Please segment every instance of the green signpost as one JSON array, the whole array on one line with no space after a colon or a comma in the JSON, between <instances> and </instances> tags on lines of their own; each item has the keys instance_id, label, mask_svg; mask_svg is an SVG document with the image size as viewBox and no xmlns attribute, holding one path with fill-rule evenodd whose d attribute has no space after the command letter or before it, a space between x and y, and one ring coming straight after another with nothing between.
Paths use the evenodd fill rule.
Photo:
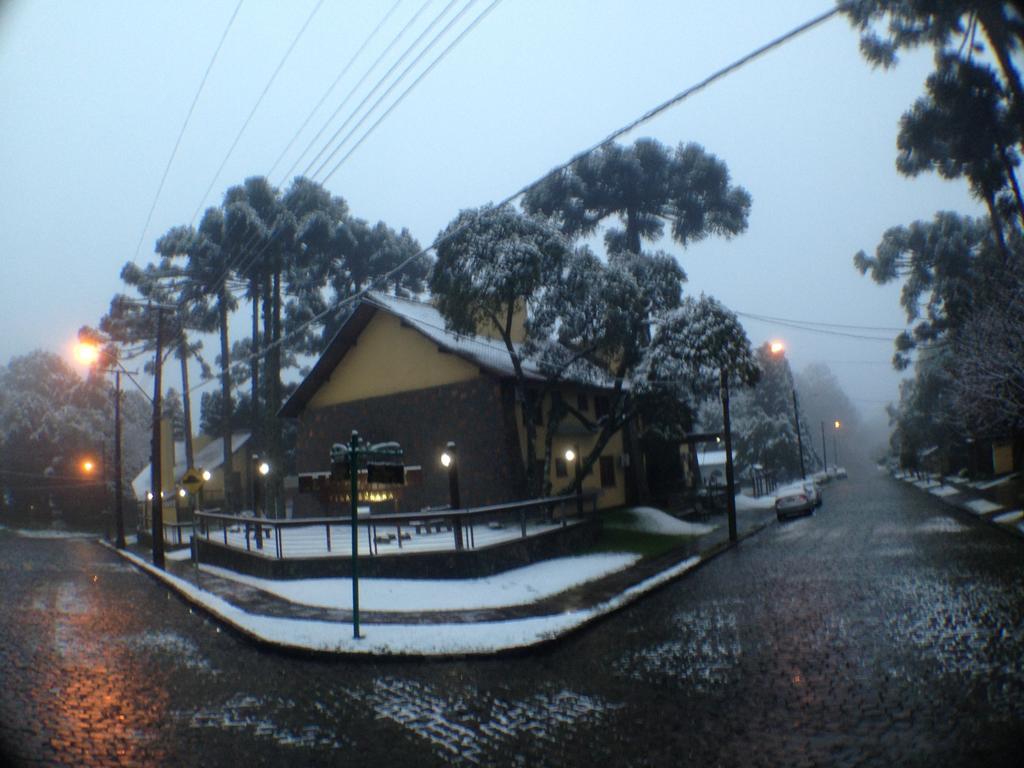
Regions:
<instances>
[{"instance_id":1,"label":"green signpost","mask_svg":"<svg viewBox=\"0 0 1024 768\"><path fill-rule=\"evenodd\" d=\"M331 448L332 477L338 478L347 474L350 480L351 513L352 602L353 606L353 637L360 640L359 621L358 557L358 481L359 469L363 466L367 467L368 478L385 476L397 478L396 465L402 470L402 479L404 483L404 466L399 465L404 451L398 443L392 442L368 444L361 440L357 431L353 430L349 444L337 443ZM390 462L374 461L391 458Z\"/></svg>"}]
</instances>

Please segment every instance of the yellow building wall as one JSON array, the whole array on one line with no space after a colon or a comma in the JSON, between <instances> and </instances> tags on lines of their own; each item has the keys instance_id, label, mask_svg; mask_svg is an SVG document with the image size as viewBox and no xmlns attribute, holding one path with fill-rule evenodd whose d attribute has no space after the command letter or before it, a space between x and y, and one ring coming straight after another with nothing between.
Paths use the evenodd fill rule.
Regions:
<instances>
[{"instance_id":1,"label":"yellow building wall","mask_svg":"<svg viewBox=\"0 0 1024 768\"><path fill-rule=\"evenodd\" d=\"M1012 443L994 443L992 447L993 470L996 475L1008 473L1013 471L1013 447Z\"/></svg>"},{"instance_id":2,"label":"yellow building wall","mask_svg":"<svg viewBox=\"0 0 1024 768\"><path fill-rule=\"evenodd\" d=\"M583 484L584 493L597 492L599 510L626 504L625 471L621 464L624 451L622 435L620 431L614 434L602 451L601 455L612 457L615 475L615 487L601 488L599 461L594 464L589 474L584 477ZM596 442L597 434L556 435L552 443L551 464L549 474L552 490L556 494L566 491L575 479L573 466L567 466L568 477L560 478L556 476L555 458L563 457L569 447L586 457ZM542 460L547 431L546 420L551 403L549 394L542 405L545 423L536 429L536 447L538 460ZM523 420L521 404L516 405L516 418L524 464L526 460L526 432ZM582 431L578 421L573 416L567 416L560 425L561 430L574 427ZM575 404L578 392L572 389L561 390L562 398ZM590 419L594 419L594 396L587 393L588 408L586 414Z\"/></svg>"},{"instance_id":3,"label":"yellow building wall","mask_svg":"<svg viewBox=\"0 0 1024 768\"><path fill-rule=\"evenodd\" d=\"M439 353L438 346L412 328L403 327L399 319L379 311L371 320L325 383L310 400L308 408L317 409L348 402L472 380L480 375L478 367L453 354Z\"/></svg>"},{"instance_id":4,"label":"yellow building wall","mask_svg":"<svg viewBox=\"0 0 1024 768\"><path fill-rule=\"evenodd\" d=\"M518 301L514 310L510 330L511 339L515 343L523 343L526 339L526 331L525 327L527 316L525 305ZM484 321L478 325L477 330L478 334L490 337L495 339L502 340L501 333L498 327L488 321Z\"/></svg>"}]
</instances>

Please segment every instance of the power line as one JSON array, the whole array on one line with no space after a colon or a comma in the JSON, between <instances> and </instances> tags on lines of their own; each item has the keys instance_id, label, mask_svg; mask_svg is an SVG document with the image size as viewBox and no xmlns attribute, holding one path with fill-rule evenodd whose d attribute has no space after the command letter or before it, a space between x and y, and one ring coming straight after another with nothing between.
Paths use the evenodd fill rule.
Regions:
<instances>
[{"instance_id":1,"label":"power line","mask_svg":"<svg viewBox=\"0 0 1024 768\"><path fill-rule=\"evenodd\" d=\"M331 123L341 112L370 76L373 71L388 55L399 41L420 17L433 0L426 0L412 16L367 69L323 124L320 129L298 156L282 178L287 179L297 168L303 159L329 127ZM447 7L438 17L438 18L447 11Z\"/></svg>"},{"instance_id":2,"label":"power line","mask_svg":"<svg viewBox=\"0 0 1024 768\"><path fill-rule=\"evenodd\" d=\"M344 163L373 132L402 102L405 98L447 55L466 36L499 4L502 0L493 0L489 6L479 15L451 42L389 107L348 151L322 180L324 184L335 174ZM367 114L367 117L387 94L386 92ZM405 73L394 84L397 84L404 77ZM358 125L353 129L353 133L357 129Z\"/></svg>"},{"instance_id":3,"label":"power line","mask_svg":"<svg viewBox=\"0 0 1024 768\"><path fill-rule=\"evenodd\" d=\"M764 321L796 323L811 326L818 326L826 328L831 328L851 330L874 331L903 332L906 328L902 327L874 326L844 324L802 320L769 316L750 313L737 312L736 314Z\"/></svg>"},{"instance_id":4,"label":"power line","mask_svg":"<svg viewBox=\"0 0 1024 768\"><path fill-rule=\"evenodd\" d=\"M740 312L736 312L737 316L745 317L760 322L768 322L797 330L824 335L865 340L878 341L888 343L892 343L893 339L889 337L872 336L866 335L806 326L798 323L780 320L775 320L769 321Z\"/></svg>"},{"instance_id":5,"label":"power line","mask_svg":"<svg viewBox=\"0 0 1024 768\"><path fill-rule=\"evenodd\" d=\"M546 173L500 201L494 208L509 204L526 193L552 175L560 172L671 108L723 78L835 16L845 6L836 6L781 35L713 73L704 79L662 102L631 122L607 135L603 140L576 154L569 160L553 168ZM269 353L271 349L293 339L313 324L355 302L379 285L385 284L410 264L467 229L474 219L470 218L460 226L438 237L430 244L410 256L354 294L333 304L301 324L290 333L273 342L244 360L235 362L241 364ZM196 389L217 380L210 379L191 388Z\"/></svg>"},{"instance_id":6,"label":"power line","mask_svg":"<svg viewBox=\"0 0 1024 768\"><path fill-rule=\"evenodd\" d=\"M156 192L141 232L133 258L133 262L137 260L149 225L172 164L201 94L211 71L227 36L242 6L244 0L239 1L222 34L219 42L211 58L190 106L162 175Z\"/></svg>"},{"instance_id":7,"label":"power line","mask_svg":"<svg viewBox=\"0 0 1024 768\"><path fill-rule=\"evenodd\" d=\"M391 84L328 156L313 174L314 178L318 174L391 92L466 12L478 0L470 0L420 52L412 62ZM418 36L352 112L306 169L305 175L316 161L402 62L458 1L452 0ZM409 87L335 167L330 173L333 174L362 141L382 122L401 101L449 51L457 45L465 36L501 0L496 0L469 25ZM392 43L367 71L367 76L427 7L428 0L398 34ZM260 248L235 269L248 270L271 245L272 237ZM360 80L325 125L329 124L348 100L364 81ZM258 236L254 235L243 249L255 244ZM226 269L231 270L230 264Z\"/></svg>"},{"instance_id":8,"label":"power line","mask_svg":"<svg viewBox=\"0 0 1024 768\"><path fill-rule=\"evenodd\" d=\"M205 192L191 219L193 225L196 220L216 182L238 144L241 138L276 78L282 69L314 17L323 4L324 0L319 0L290 44L254 105L224 157Z\"/></svg>"},{"instance_id":9,"label":"power line","mask_svg":"<svg viewBox=\"0 0 1024 768\"><path fill-rule=\"evenodd\" d=\"M303 175L310 176L310 171L324 153L338 137L369 99L373 97L391 75L449 11L454 6L458 0L451 0L419 34L394 63L378 80L376 84L357 106L321 149L313 158L303 171ZM317 172L332 158L337 148L321 164ZM460 16L476 0L469 0L468 4L459 12ZM333 120L340 110L341 106L329 119ZM380 61L380 57L371 69Z\"/></svg>"},{"instance_id":10,"label":"power line","mask_svg":"<svg viewBox=\"0 0 1024 768\"><path fill-rule=\"evenodd\" d=\"M406 32L418 19L430 4L434 0L425 0L419 9L393 38L385 49L367 69L357 83L353 87L335 110L325 122L321 128L298 156L285 174L282 179L282 184L286 182L288 177L293 173L303 158L315 144L320 137L334 119L341 111L370 75L377 66L388 54L403 36ZM260 258L270 246L272 239L268 239L259 250L248 256L243 256L242 253L258 243L259 234L253 234L239 252L236 263L229 262L225 267L223 274L218 278L217 283L225 279L228 273L233 269L240 271L245 271ZM449 4L421 34L413 43L409 49L410 51L429 30L447 11L457 0L452 0ZM363 104L360 104L346 120L338 131L339 133L355 115ZM366 98L368 99L376 90L387 76L387 73L378 83ZM396 67L408 53L408 49L395 65ZM298 134L298 132L292 140L293 143ZM323 148L325 149L329 146L330 142ZM392 10L399 4L396 3ZM365 47L364 43L360 50ZM367 42L371 39L368 37Z\"/></svg>"},{"instance_id":11,"label":"power line","mask_svg":"<svg viewBox=\"0 0 1024 768\"><path fill-rule=\"evenodd\" d=\"M331 93L379 31L404 0L397 0L385 14L353 55L343 67L335 79L308 115L302 124L274 162L267 174L268 179L277 166L285 156ZM424 7L428 4L433 0L427 0Z\"/></svg>"}]
</instances>

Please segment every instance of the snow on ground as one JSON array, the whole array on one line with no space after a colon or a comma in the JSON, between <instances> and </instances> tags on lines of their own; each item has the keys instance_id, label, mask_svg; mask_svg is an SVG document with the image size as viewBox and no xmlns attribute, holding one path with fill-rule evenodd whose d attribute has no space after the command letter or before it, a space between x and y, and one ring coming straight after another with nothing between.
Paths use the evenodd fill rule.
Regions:
<instances>
[{"instance_id":1,"label":"snow on ground","mask_svg":"<svg viewBox=\"0 0 1024 768\"><path fill-rule=\"evenodd\" d=\"M928 491L933 495L941 497L953 495L959 493L959 490L954 487L948 486L943 486L932 488Z\"/></svg>"},{"instance_id":2,"label":"snow on ground","mask_svg":"<svg viewBox=\"0 0 1024 768\"><path fill-rule=\"evenodd\" d=\"M6 530L14 534L25 538L46 539L94 539L99 538L99 534L95 533L63 530L47 529L11 529L6 526L0 525L0 530Z\"/></svg>"},{"instance_id":3,"label":"snow on ground","mask_svg":"<svg viewBox=\"0 0 1024 768\"><path fill-rule=\"evenodd\" d=\"M1003 509L1000 505L984 499L974 499L976 500L967 501L965 504L971 511L977 514L985 514Z\"/></svg>"},{"instance_id":4,"label":"snow on ground","mask_svg":"<svg viewBox=\"0 0 1024 768\"><path fill-rule=\"evenodd\" d=\"M472 579L440 579L436 580L363 578L359 579L360 607L365 610L407 612L492 608L528 604L633 565L641 557L635 554L607 553L552 559L487 577ZM242 575L227 569L203 565L201 571L256 587L294 603L327 608L352 609L352 584L349 578L322 578L287 580L265 579Z\"/></svg>"},{"instance_id":5,"label":"snow on ground","mask_svg":"<svg viewBox=\"0 0 1024 768\"><path fill-rule=\"evenodd\" d=\"M775 496L771 495L767 495L759 497L752 497L745 494L738 494L735 499L735 503L737 511L759 510L770 509L774 507L775 501Z\"/></svg>"},{"instance_id":6,"label":"snow on ground","mask_svg":"<svg viewBox=\"0 0 1024 768\"><path fill-rule=\"evenodd\" d=\"M650 507L633 507L622 510L622 519L603 522L604 527L632 530L656 534L676 536L698 536L707 534L714 530L716 526L687 522L674 517L658 509Z\"/></svg>"},{"instance_id":7,"label":"snow on ground","mask_svg":"<svg viewBox=\"0 0 1024 768\"><path fill-rule=\"evenodd\" d=\"M165 550L165 557L167 560L178 561L182 561L191 559L191 547L181 549L171 550Z\"/></svg>"},{"instance_id":8,"label":"snow on ground","mask_svg":"<svg viewBox=\"0 0 1024 768\"><path fill-rule=\"evenodd\" d=\"M990 481L973 484L973 486L981 490L986 490L1004 484L1017 477L1017 473L1013 473Z\"/></svg>"},{"instance_id":9,"label":"snow on ground","mask_svg":"<svg viewBox=\"0 0 1024 768\"><path fill-rule=\"evenodd\" d=\"M121 551L122 555L174 588L190 600L200 605L220 620L232 625L243 633L269 643L310 650L359 654L404 654L437 656L492 653L502 650L525 647L557 637L632 602L645 593L695 567L701 560L697 555L632 587L615 597L591 608L553 615L498 622L446 624L362 624L362 637L354 640L350 624L271 617L249 614L224 600L160 569L156 568L132 553Z\"/></svg>"},{"instance_id":10,"label":"snow on ground","mask_svg":"<svg viewBox=\"0 0 1024 768\"><path fill-rule=\"evenodd\" d=\"M927 533L959 533L969 531L969 528L956 520L948 517L932 518L921 525L917 526L916 530Z\"/></svg>"},{"instance_id":11,"label":"snow on ground","mask_svg":"<svg viewBox=\"0 0 1024 768\"><path fill-rule=\"evenodd\" d=\"M232 526L226 530L226 545L272 558L277 557L278 537L282 557L327 557L351 553L351 525L340 522L333 522L329 524L275 526L271 524L265 525L262 549L257 549L254 525L247 535L243 526ZM357 539L359 551L365 554L372 550L374 554L399 554L403 552L455 551L454 533L450 530L427 530L423 525L418 532L415 526L382 525L360 526ZM474 525L466 533L473 548L481 548L522 538L522 532L518 523L503 522L492 527L485 525ZM539 520L527 522L527 535L531 536L557 529L562 523ZM225 544L225 532L221 530L210 530L208 538Z\"/></svg>"},{"instance_id":12,"label":"snow on ground","mask_svg":"<svg viewBox=\"0 0 1024 768\"><path fill-rule=\"evenodd\" d=\"M1012 511L1001 514L993 518L995 522L1003 524L1011 524L1017 522L1023 518L1024 518L1024 513L1020 510L1012 510Z\"/></svg>"},{"instance_id":13,"label":"snow on ground","mask_svg":"<svg viewBox=\"0 0 1024 768\"><path fill-rule=\"evenodd\" d=\"M912 484L921 489L928 490L937 487L941 485L937 480L930 479L921 480L915 481Z\"/></svg>"}]
</instances>

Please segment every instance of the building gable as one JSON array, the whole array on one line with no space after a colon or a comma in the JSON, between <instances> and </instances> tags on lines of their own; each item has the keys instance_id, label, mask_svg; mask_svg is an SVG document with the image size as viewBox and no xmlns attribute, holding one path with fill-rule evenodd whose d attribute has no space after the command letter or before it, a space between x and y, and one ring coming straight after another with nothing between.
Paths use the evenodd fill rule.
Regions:
<instances>
[{"instance_id":1,"label":"building gable","mask_svg":"<svg viewBox=\"0 0 1024 768\"><path fill-rule=\"evenodd\" d=\"M309 401L308 408L315 409L371 398L468 381L481 375L479 367L459 356L442 350L437 344L406 324L398 317L386 312L375 312Z\"/></svg>"}]
</instances>

